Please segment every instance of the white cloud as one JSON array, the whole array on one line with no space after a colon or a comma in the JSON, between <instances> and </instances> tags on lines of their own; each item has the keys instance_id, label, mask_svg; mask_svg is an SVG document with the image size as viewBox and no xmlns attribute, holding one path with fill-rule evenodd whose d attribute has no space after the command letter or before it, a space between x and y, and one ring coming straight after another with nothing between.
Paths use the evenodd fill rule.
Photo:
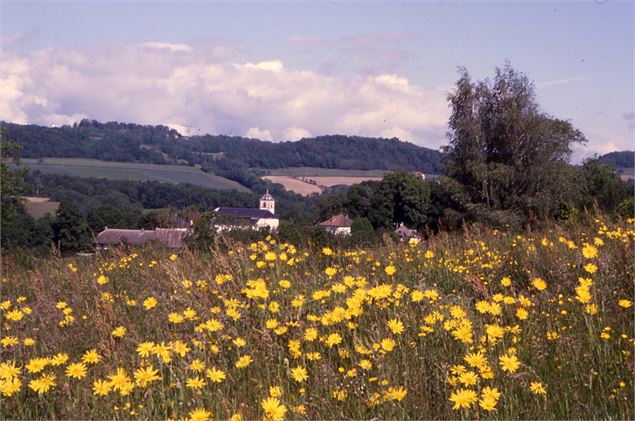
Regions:
<instances>
[{"instance_id":1,"label":"white cloud","mask_svg":"<svg viewBox=\"0 0 635 421\"><path fill-rule=\"evenodd\" d=\"M270 131L268 130L262 130L256 127L252 128L249 128L245 134L244 136L248 138L253 138L263 140L272 140L273 138Z\"/></svg>"},{"instance_id":2,"label":"white cloud","mask_svg":"<svg viewBox=\"0 0 635 421\"><path fill-rule=\"evenodd\" d=\"M290 127L285 129L283 133L283 140L289 140L293 141L298 140L305 138L311 137L311 133L307 130L303 128L295 127Z\"/></svg>"},{"instance_id":3,"label":"white cloud","mask_svg":"<svg viewBox=\"0 0 635 421\"><path fill-rule=\"evenodd\" d=\"M444 143L448 114L445 89L438 88L430 89L411 84L408 79L396 74L384 74L374 77L325 75L309 70L287 68L280 60L252 62L227 53L222 47L199 49L185 45L154 42L140 45L95 46L74 50L44 49L22 57L6 53L0 57L3 65L0 69L0 119L23 123L48 124L67 124L82 118L168 125L185 134L214 133L241 135L269 140L294 140L312 135L335 134L390 137L396 136L434 149Z\"/></svg>"},{"instance_id":4,"label":"white cloud","mask_svg":"<svg viewBox=\"0 0 635 421\"><path fill-rule=\"evenodd\" d=\"M159 42L145 42L147 43L138 44L142 47L150 48L155 49L162 49L167 50L171 52L191 52L194 50L191 46L184 44L178 44Z\"/></svg>"}]
</instances>

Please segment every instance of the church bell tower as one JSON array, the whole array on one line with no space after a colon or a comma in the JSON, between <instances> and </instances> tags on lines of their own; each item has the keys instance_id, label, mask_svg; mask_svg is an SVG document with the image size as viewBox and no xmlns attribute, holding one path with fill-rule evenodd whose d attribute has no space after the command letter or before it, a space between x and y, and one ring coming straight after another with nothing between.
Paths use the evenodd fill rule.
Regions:
<instances>
[{"instance_id":1,"label":"church bell tower","mask_svg":"<svg viewBox=\"0 0 635 421\"><path fill-rule=\"evenodd\" d=\"M260 200L260 209L263 210L267 210L271 212L273 214L275 214L275 201L271 195L269 194L268 189L267 190L266 194L261 197Z\"/></svg>"}]
</instances>

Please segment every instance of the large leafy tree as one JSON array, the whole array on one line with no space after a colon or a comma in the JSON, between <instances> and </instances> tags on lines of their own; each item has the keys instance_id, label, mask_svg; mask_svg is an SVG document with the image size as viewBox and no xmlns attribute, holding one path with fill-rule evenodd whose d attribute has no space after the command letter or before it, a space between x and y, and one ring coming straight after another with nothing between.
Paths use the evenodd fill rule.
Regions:
<instances>
[{"instance_id":1,"label":"large leafy tree","mask_svg":"<svg viewBox=\"0 0 635 421\"><path fill-rule=\"evenodd\" d=\"M28 171L26 167L21 165L19 156L20 146L5 139L4 138L2 129L0 129L0 212L1 216L0 223L0 228L3 226L9 226L15 218L22 204L22 194L27 186L25 179Z\"/></svg>"},{"instance_id":2,"label":"large leafy tree","mask_svg":"<svg viewBox=\"0 0 635 421\"><path fill-rule=\"evenodd\" d=\"M68 254L90 250L92 237L85 218L78 208L73 204L66 202L62 202L57 212L55 220L52 225L55 243L61 253Z\"/></svg>"},{"instance_id":3,"label":"large leafy tree","mask_svg":"<svg viewBox=\"0 0 635 421\"><path fill-rule=\"evenodd\" d=\"M466 69L462 68L455 88L448 97L451 109L448 135L449 143L445 148L446 182L469 219L485 221L499 225L524 223L533 217L543 218L548 216L559 203L571 200L570 180L568 176L567 161L572 151L572 144L586 141L582 133L574 128L569 122L555 118L542 111L536 102L533 83L523 74L514 70L508 62L503 68L497 68L494 80L472 81Z\"/></svg>"}]
</instances>

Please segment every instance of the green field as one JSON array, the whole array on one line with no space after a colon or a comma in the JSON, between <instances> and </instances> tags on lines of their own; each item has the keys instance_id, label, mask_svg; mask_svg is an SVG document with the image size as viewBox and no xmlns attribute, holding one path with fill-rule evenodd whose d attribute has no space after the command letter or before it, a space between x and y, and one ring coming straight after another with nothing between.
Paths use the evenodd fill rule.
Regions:
<instances>
[{"instance_id":1,"label":"green field","mask_svg":"<svg viewBox=\"0 0 635 421\"><path fill-rule=\"evenodd\" d=\"M21 161L31 169L48 174L61 174L80 177L91 177L121 180L129 180L144 181L148 180L169 183L188 183L212 189L233 189L241 191L249 191L247 188L236 182L216 175L204 172L200 168L178 165L167 165L125 162L114 162L80 158L43 158L39 159L25 159Z\"/></svg>"},{"instance_id":2,"label":"green field","mask_svg":"<svg viewBox=\"0 0 635 421\"><path fill-rule=\"evenodd\" d=\"M314 176L331 176L354 177L382 177L388 171L382 170L356 170L334 169L310 167L289 167L291 168L273 169L269 169L265 170L267 176L292 176L290 177L299 176L303 177Z\"/></svg>"}]
</instances>

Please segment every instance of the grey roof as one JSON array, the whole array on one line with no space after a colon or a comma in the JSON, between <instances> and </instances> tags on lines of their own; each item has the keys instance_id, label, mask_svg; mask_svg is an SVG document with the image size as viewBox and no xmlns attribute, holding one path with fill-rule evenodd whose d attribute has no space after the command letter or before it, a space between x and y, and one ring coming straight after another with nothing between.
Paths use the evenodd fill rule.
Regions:
<instances>
[{"instance_id":1,"label":"grey roof","mask_svg":"<svg viewBox=\"0 0 635 421\"><path fill-rule=\"evenodd\" d=\"M107 228L98 234L95 243L98 245L118 245L122 244L141 245L153 240L159 241L164 244L169 248L181 248L185 246L183 239L187 235L187 231L182 229L175 229L159 228L155 230L141 230L119 229L111 229Z\"/></svg>"},{"instance_id":2,"label":"grey roof","mask_svg":"<svg viewBox=\"0 0 635 421\"><path fill-rule=\"evenodd\" d=\"M221 207L216 209L217 216L228 216L237 218L260 219L268 218L269 219L277 219L279 218L268 210L245 208L233 208Z\"/></svg>"},{"instance_id":3,"label":"grey roof","mask_svg":"<svg viewBox=\"0 0 635 421\"><path fill-rule=\"evenodd\" d=\"M333 216L327 220L319 223L319 225L327 227L352 227L352 220L347 216L343 214L338 214Z\"/></svg>"},{"instance_id":4,"label":"grey roof","mask_svg":"<svg viewBox=\"0 0 635 421\"><path fill-rule=\"evenodd\" d=\"M260 200L274 200L272 196L269 193L269 192L267 188L266 194L262 196Z\"/></svg>"}]
</instances>

